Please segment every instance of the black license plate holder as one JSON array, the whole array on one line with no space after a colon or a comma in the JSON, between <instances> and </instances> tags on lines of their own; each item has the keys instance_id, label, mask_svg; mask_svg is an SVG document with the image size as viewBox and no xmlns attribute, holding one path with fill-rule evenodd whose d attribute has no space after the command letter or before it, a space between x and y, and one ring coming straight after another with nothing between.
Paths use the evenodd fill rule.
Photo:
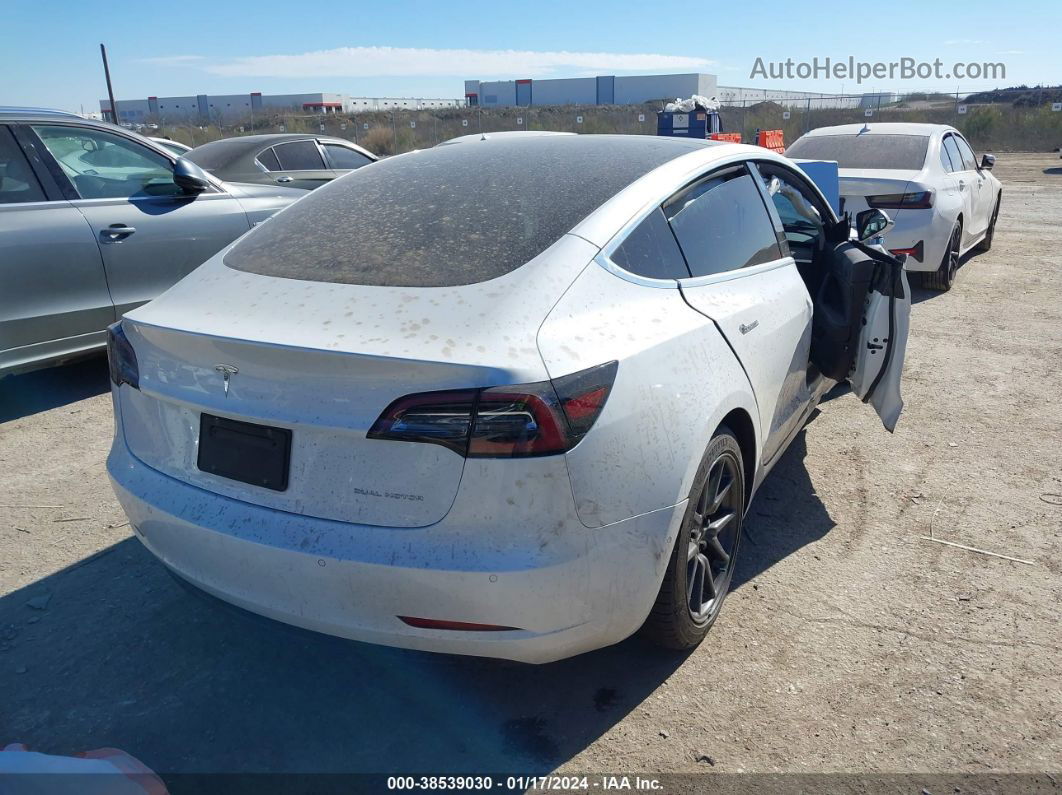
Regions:
<instances>
[{"instance_id":1,"label":"black license plate holder","mask_svg":"<svg viewBox=\"0 0 1062 795\"><path fill-rule=\"evenodd\" d=\"M287 429L234 420L203 413L201 417L197 467L204 472L276 491L285 491L288 486L292 432Z\"/></svg>"}]
</instances>

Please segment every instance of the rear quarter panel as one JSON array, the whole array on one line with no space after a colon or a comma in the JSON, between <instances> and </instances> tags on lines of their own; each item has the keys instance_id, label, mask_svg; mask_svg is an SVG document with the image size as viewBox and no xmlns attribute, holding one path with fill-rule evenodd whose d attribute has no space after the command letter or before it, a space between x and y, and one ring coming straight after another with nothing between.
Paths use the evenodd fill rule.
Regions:
<instances>
[{"instance_id":1,"label":"rear quarter panel","mask_svg":"<svg viewBox=\"0 0 1062 795\"><path fill-rule=\"evenodd\" d=\"M555 306L538 333L538 345L551 379L613 360L619 363L615 384L603 411L585 438L566 455L579 519L589 527L598 527L679 503L686 498L702 456L715 429L731 410L742 407L753 418L759 454L760 436L752 390L742 368L713 322L687 306L678 289L648 287L629 282L592 262Z\"/></svg>"}]
</instances>

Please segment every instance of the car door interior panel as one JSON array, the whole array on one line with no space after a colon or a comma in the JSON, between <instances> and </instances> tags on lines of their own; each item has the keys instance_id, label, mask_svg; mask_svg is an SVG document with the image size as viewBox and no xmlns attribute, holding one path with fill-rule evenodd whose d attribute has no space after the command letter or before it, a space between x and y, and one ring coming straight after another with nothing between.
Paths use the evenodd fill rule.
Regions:
<instances>
[{"instance_id":1,"label":"car door interior panel","mask_svg":"<svg viewBox=\"0 0 1062 795\"><path fill-rule=\"evenodd\" d=\"M811 361L825 377L837 381L845 380L851 370L862 324L867 292L874 275L877 264L851 242L846 241L834 247L830 254L830 264L823 274L814 297L814 311L812 328Z\"/></svg>"}]
</instances>

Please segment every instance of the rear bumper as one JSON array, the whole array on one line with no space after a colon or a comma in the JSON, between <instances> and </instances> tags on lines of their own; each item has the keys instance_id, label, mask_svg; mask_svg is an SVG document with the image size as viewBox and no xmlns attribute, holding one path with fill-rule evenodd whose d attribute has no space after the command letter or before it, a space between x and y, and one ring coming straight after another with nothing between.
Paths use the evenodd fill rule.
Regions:
<instances>
[{"instance_id":1,"label":"rear bumper","mask_svg":"<svg viewBox=\"0 0 1062 795\"><path fill-rule=\"evenodd\" d=\"M555 521L547 534L529 528L524 545L512 543L513 533L505 533L506 543L494 543L481 527L458 528L450 519L423 528L381 528L306 517L224 497L181 482L148 467L130 453L119 430L107 462L115 492L142 543L172 571L205 592L253 612L297 626L360 641L437 652L494 657L534 663L549 662L621 641L639 628L653 604L684 509L684 503L600 528L587 528L575 518ZM520 629L484 632L423 629L405 625L398 615L504 626Z\"/></svg>"},{"instance_id":2,"label":"rear bumper","mask_svg":"<svg viewBox=\"0 0 1062 795\"><path fill-rule=\"evenodd\" d=\"M909 256L904 269L910 272L936 271L941 264L952 230L952 224L933 208L925 209L890 209L884 210L895 223L885 236L885 248L891 250L913 248L921 241L923 245L923 256L921 261ZM845 209L853 215L868 208L865 196L845 196Z\"/></svg>"},{"instance_id":3,"label":"rear bumper","mask_svg":"<svg viewBox=\"0 0 1062 795\"><path fill-rule=\"evenodd\" d=\"M935 271L940 267L951 233L951 226L930 209L925 210L909 210L887 211L895 221L895 226L886 233L885 247L890 250L912 248L921 241L923 245L923 256L921 262L910 255L905 263L905 270L912 272L928 272Z\"/></svg>"}]
</instances>

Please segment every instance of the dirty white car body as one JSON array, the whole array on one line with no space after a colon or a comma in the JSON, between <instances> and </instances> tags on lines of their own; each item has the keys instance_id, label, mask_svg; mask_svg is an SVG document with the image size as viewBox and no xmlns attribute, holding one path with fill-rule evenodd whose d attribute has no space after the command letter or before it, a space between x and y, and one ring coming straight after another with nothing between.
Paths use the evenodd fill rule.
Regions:
<instances>
[{"instance_id":1,"label":"dirty white car body","mask_svg":"<svg viewBox=\"0 0 1062 795\"><path fill-rule=\"evenodd\" d=\"M620 641L640 628L653 606L674 549L684 556L690 492L714 433L729 426L740 439L743 513L756 488L832 382L808 364L813 302L751 163L801 181L792 162L758 147L633 136L546 136L431 149L387 160L323 187L219 254L160 298L126 316L112 338L112 379L117 428L107 470L140 541L178 576L224 600L285 622L358 640L435 651L547 662ZM634 266L624 245L672 211L671 224L716 186L729 185L755 199L737 220L778 247L711 274L668 278L652 255ZM902 291L892 303L871 291L851 377L854 392L874 404L890 429L900 412L899 385L910 298ZM463 271L467 260L490 271L483 281ZM810 183L800 183L825 215L831 212ZM514 250L531 256L491 271ZM731 221L723 236L741 235Z\"/></svg>"},{"instance_id":2,"label":"dirty white car body","mask_svg":"<svg viewBox=\"0 0 1062 795\"><path fill-rule=\"evenodd\" d=\"M788 157L838 160L842 211L854 214L872 207L885 210L896 224L886 235L885 246L893 252L908 254L907 271L941 275L941 288L950 287L959 258L975 247L988 247L1001 203L1002 184L991 172L995 159L991 154L976 158L974 151L959 131L948 125L912 123L868 123L844 125L814 129L793 143L786 151Z\"/></svg>"}]
</instances>

